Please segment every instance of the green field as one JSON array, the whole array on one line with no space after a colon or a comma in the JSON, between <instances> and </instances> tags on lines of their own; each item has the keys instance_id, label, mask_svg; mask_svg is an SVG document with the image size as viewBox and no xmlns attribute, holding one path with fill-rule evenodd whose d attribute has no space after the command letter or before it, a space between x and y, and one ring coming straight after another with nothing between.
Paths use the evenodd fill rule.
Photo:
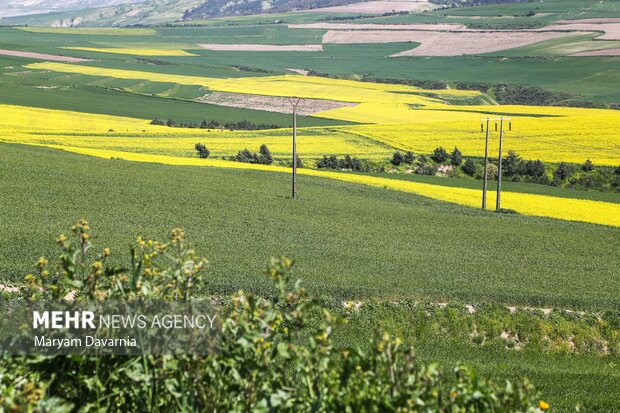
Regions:
<instances>
[{"instance_id":1,"label":"green field","mask_svg":"<svg viewBox=\"0 0 620 413\"><path fill-rule=\"evenodd\" d=\"M154 36L77 35L45 33L32 33L12 28L0 28L3 48L90 58L96 61L82 64L104 67L198 76L221 77L258 76L290 73L287 68L306 69L345 77L368 76L376 78L403 80L429 80L521 84L537 86L556 92L573 92L578 100L604 102L620 102L620 91L608 85L620 81L617 67L620 57L566 57L567 52L593 48L589 42L596 43L596 48L604 47L590 35L559 41L553 41L488 55L447 57L413 57L387 58L387 56L412 48L412 43L360 45L343 45L325 44L323 52L229 52L200 50L195 44L207 43L296 44L319 44L324 30L288 29L284 23L253 25L247 17L248 26L160 27ZM147 57L120 55L63 49L58 47L122 47L187 49L199 57ZM29 60L23 59L17 61L2 57L3 61L19 65ZM606 47L612 47L619 42L604 42ZM26 79L33 75L23 74Z\"/></svg>"},{"instance_id":2,"label":"green field","mask_svg":"<svg viewBox=\"0 0 620 413\"><path fill-rule=\"evenodd\" d=\"M80 217L88 217L94 229L96 247L110 246L119 263L127 262L128 247L135 235L163 239L170 228L183 227L196 250L210 259L206 293L226 293L240 288L267 293L270 283L260 272L270 256L285 254L298 260L293 276L303 279L303 285L337 307L342 299L370 300L379 304L362 309L336 337L337 345L366 344L372 331L381 329L398 335L414 345L421 360L438 360L447 367L461 360L497 381L528 376L558 411L566 411L579 404L588 412L615 412L613 389L620 384L617 356L600 356L593 348L580 355L567 355L564 351L540 351L541 341L522 351L507 350L498 344L477 346L468 341L471 323L497 323L497 328L515 329L525 335L544 333L536 327L543 315L510 315L502 305L557 306L599 311L619 308L620 286L612 280L620 263L616 250L619 229L600 226L482 212L411 195L308 177L300 178L301 199L293 202L288 195L289 177L282 174L186 167L175 167L91 158L55 150L0 143L0 191L2 195L0 229L11 236L0 240L0 254L3 258L0 282L19 282L40 255L55 256L54 238ZM592 327L591 318L567 316L545 320L560 338ZM453 303L447 310L436 309L426 328L416 316L412 300ZM475 319L468 315L458 302L482 305ZM380 302L387 299L404 303L396 306ZM492 316L499 310L503 317Z\"/></svg>"},{"instance_id":3,"label":"green field","mask_svg":"<svg viewBox=\"0 0 620 413\"><path fill-rule=\"evenodd\" d=\"M619 305L620 286L612 281L620 262L616 253L617 228L519 216L500 215L434 201L412 195L306 177L300 178L301 202L289 200L289 177L281 174L127 163L123 161L94 159L53 150L2 144L3 233L16 234L0 243L0 256L4 257L0 275L4 281L19 281L39 255L53 253L53 239L79 217L88 217L100 236L99 242L122 252L136 234L162 239L169 228L184 227L198 248L211 259L212 288L226 292L241 287L262 290L266 281L255 277L270 256L285 254L299 260L298 274L312 291L332 296L353 297L423 297L439 300L448 299L586 308L605 308ZM30 208L14 208L27 203Z\"/></svg>"},{"instance_id":4,"label":"green field","mask_svg":"<svg viewBox=\"0 0 620 413\"><path fill-rule=\"evenodd\" d=\"M304 175L298 177L300 200L291 200L289 174L251 170L167 165L90 157L43 147L0 142L0 284L20 285L40 256L55 257L59 252L55 239L81 217L90 220L95 248L112 247L112 263L127 265L130 246L137 236L165 240L172 228L181 227L199 254L209 258L206 287L199 293L218 297L242 289L269 297L274 284L262 274L270 257L285 255L296 261L292 276L336 313L344 313L349 300L360 308L349 312L351 322L335 333L336 347L367 346L373 333L388 332L414 346L421 362L437 361L447 369L462 361L499 383L528 376L555 411L620 412L620 277L620 228L480 210L384 188L359 185ZM326 30L288 29L288 23L336 22L343 23L458 23L480 28L542 27L561 19L620 17L620 1L541 0L499 5L441 9L417 14L385 16L315 13L280 13L186 22L166 22L159 7L148 18L159 25L128 32L58 30L0 27L0 48L93 59L78 65L180 75L235 79L244 77L294 75L289 69L313 70L323 75L361 80L420 81L462 82L537 86L549 91L574 94L576 103L620 103L620 57L572 57L573 52L619 47L620 41L600 41L592 34L579 34L495 53L449 57L388 57L415 47L417 43L365 44L325 44L321 52L207 51L198 43L319 44ZM229 122L249 121L289 128L292 120L288 114L199 103L198 99L213 92L206 87L35 70L24 66L41 60L0 55L0 103L98 114L199 123L202 119ZM620 193L576 190L545 185L503 181L503 191L620 203ZM480 189L481 180L404 173L404 163L397 173L367 173L371 175L451 187ZM66 49L70 47L184 50L197 56L144 56ZM0 20L0 24L50 25L53 20L73 17L65 12ZM350 122L300 115L299 126L336 126ZM157 155L195 155L190 133L191 145L174 150L155 142ZM305 136L321 135L326 140L325 155L335 152L328 141L339 129L305 129ZM490 92L475 98L446 100L446 104L495 103ZM362 159L372 165L388 165L391 147L383 159ZM113 20L104 17L86 27L110 26ZM273 132L274 137L288 136L290 129ZM210 145L211 158L224 156ZM547 163L547 176L558 166ZM2 407L2 378L0 374L0 411ZM614 178L611 165L603 171Z\"/></svg>"}]
</instances>

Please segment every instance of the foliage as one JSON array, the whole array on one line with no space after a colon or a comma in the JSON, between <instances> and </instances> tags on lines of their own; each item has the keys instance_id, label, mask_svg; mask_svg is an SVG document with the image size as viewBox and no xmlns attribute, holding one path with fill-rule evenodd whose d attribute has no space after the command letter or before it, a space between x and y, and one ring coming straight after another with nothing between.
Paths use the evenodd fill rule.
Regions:
<instances>
[{"instance_id":1,"label":"foliage","mask_svg":"<svg viewBox=\"0 0 620 413\"><path fill-rule=\"evenodd\" d=\"M431 157L432 160L437 163L442 163L448 160L448 154L446 150L442 147L438 147L436 148L435 148Z\"/></svg>"},{"instance_id":2,"label":"foliage","mask_svg":"<svg viewBox=\"0 0 620 413\"><path fill-rule=\"evenodd\" d=\"M457 166L461 165L463 160L462 153L456 146L450 155L450 159L451 163L453 166Z\"/></svg>"},{"instance_id":3,"label":"foliage","mask_svg":"<svg viewBox=\"0 0 620 413\"><path fill-rule=\"evenodd\" d=\"M156 118L151 121L150 124L155 125L165 126L179 128L190 128L194 129L198 128L203 129L225 129L233 131L236 130L255 130L276 129L280 127L279 125L271 124L256 123L246 120L231 122L220 123L219 121L215 120L208 121L202 120L199 124L195 122L184 123L171 119L165 122Z\"/></svg>"},{"instance_id":4,"label":"foliage","mask_svg":"<svg viewBox=\"0 0 620 413\"><path fill-rule=\"evenodd\" d=\"M248 163L253 164L272 165L274 161L270 151L266 145L262 144L259 149L259 154L250 152L247 148L243 150L238 152L236 156L229 158L233 161Z\"/></svg>"},{"instance_id":5,"label":"foliage","mask_svg":"<svg viewBox=\"0 0 620 413\"><path fill-rule=\"evenodd\" d=\"M590 172L594 170L594 166L591 160L589 159L588 158L582 166L582 170L585 172Z\"/></svg>"},{"instance_id":6,"label":"foliage","mask_svg":"<svg viewBox=\"0 0 620 413\"><path fill-rule=\"evenodd\" d=\"M240 291L223 300L226 309L218 351L211 355L112 357L83 356L21 357L0 361L0 406L6 409L41 410L53 412L67 411L74 405L85 411L179 411L346 411L408 409L417 406L439 411L540 412L537 393L527 379L498 386L482 378L473 370L457 364L451 376L444 375L437 365L418 362L412 348L404 347L400 339L384 334L373 342L369 352L356 347L336 349L332 335L346 320L333 314L302 288L298 279L294 283L291 272L293 261L283 257L272 261L266 272L276 289L273 297L266 298ZM87 221L81 219L73 227L74 241L62 235L57 238L62 250L53 268L58 275L49 277L47 260L42 258L37 264L38 273L26 277L27 285L21 290L25 299L36 300L45 297L59 300L71 292L77 299L192 299L194 288L206 284L204 272L208 260L198 256L187 244L183 231L174 229L168 242L138 239L131 253L131 263L127 271L107 263L111 251L107 248L92 258L90 227ZM72 371L71 375L57 375L57 371ZM320 314L318 324L314 314Z\"/></svg>"},{"instance_id":7,"label":"foliage","mask_svg":"<svg viewBox=\"0 0 620 413\"><path fill-rule=\"evenodd\" d=\"M209 149L204 145L201 143L197 143L195 146L195 148L198 153L198 155L199 157L204 159L209 157L210 153Z\"/></svg>"},{"instance_id":8,"label":"foliage","mask_svg":"<svg viewBox=\"0 0 620 413\"><path fill-rule=\"evenodd\" d=\"M468 175L472 176L476 173L477 169L476 163L475 163L473 159L469 158L467 158L465 162L461 167L463 171L464 172Z\"/></svg>"}]
</instances>

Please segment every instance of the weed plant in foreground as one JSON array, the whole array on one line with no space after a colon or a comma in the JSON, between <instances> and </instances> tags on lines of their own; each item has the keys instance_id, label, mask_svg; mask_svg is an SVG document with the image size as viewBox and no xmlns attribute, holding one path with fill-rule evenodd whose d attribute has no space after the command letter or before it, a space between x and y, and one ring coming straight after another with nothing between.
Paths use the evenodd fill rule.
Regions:
<instances>
[{"instance_id":1,"label":"weed plant in foreground","mask_svg":"<svg viewBox=\"0 0 620 413\"><path fill-rule=\"evenodd\" d=\"M292 261L283 257L272 261L266 273L272 280L272 293L267 297L252 295L241 290L227 297L220 297L223 307L222 338L214 355L111 357L84 356L20 357L0 359L0 407L5 410L62 412L74 408L97 411L272 411L295 412L336 411L403 411L408 410L502 412L540 412L549 408L526 379L497 385L482 378L472 369L459 365L447 376L434 364L420 362L411 348L405 348L400 339L385 335L372 343L372 351L363 351L356 347L336 349L331 335L346 321L319 305L291 276ZM61 300L70 292L76 301L109 299L134 300L195 298L193 287L209 281L204 272L207 261L190 249L182 230L174 229L168 242L137 239L127 271L109 264L108 259L114 252L106 248L96 254L90 242L90 225L81 219L72 227L73 237L61 235L56 239L61 249L58 259L50 263L44 257L38 260L36 273L25 276L26 285L16 294L25 300L53 299ZM323 313L318 323L309 323L314 312Z\"/></svg>"}]
</instances>

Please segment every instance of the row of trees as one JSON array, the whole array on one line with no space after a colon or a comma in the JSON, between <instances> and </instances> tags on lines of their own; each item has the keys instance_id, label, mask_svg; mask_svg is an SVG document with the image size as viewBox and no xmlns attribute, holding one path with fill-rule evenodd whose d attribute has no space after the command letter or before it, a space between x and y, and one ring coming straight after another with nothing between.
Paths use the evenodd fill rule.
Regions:
<instances>
[{"instance_id":1,"label":"row of trees","mask_svg":"<svg viewBox=\"0 0 620 413\"><path fill-rule=\"evenodd\" d=\"M256 130L275 129L280 127L279 125L269 124L262 124L264 123L257 124L247 120L231 122L221 123L215 120L208 121L204 119L201 123L191 122L187 123L179 122L173 119L169 119L166 121L158 119L154 119L150 123L154 125L183 128L215 129L242 130Z\"/></svg>"},{"instance_id":2,"label":"row of trees","mask_svg":"<svg viewBox=\"0 0 620 413\"><path fill-rule=\"evenodd\" d=\"M444 163L449 160L452 165L459 166L463 161L463 156L461 151L456 146L450 154L442 147L436 147L430 158L436 163ZM403 154L398 151L393 154L391 162L394 166L398 166L402 164L407 164L412 165L417 158L419 163L424 164L427 162L426 156L422 155L416 156L410 151Z\"/></svg>"}]
</instances>

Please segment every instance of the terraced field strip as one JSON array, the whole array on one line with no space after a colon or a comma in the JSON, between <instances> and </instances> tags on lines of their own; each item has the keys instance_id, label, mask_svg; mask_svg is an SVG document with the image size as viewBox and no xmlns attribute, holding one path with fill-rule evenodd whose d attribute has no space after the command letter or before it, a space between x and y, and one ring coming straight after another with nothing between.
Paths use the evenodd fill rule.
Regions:
<instances>
[{"instance_id":1,"label":"terraced field strip","mask_svg":"<svg viewBox=\"0 0 620 413\"><path fill-rule=\"evenodd\" d=\"M90 59L73 57L39 53L22 51L4 49L0 49L0 55L7 56L20 57L39 60L55 61L62 62L68 62L73 63L86 62L93 61Z\"/></svg>"},{"instance_id":2,"label":"terraced field strip","mask_svg":"<svg viewBox=\"0 0 620 413\"><path fill-rule=\"evenodd\" d=\"M181 50L169 49L133 48L105 48L83 47L61 47L63 49L94 52L101 53L118 54L142 56L152 56L171 57L182 56L186 57L197 56L197 55Z\"/></svg>"},{"instance_id":3,"label":"terraced field strip","mask_svg":"<svg viewBox=\"0 0 620 413\"><path fill-rule=\"evenodd\" d=\"M33 33L57 34L70 35L90 35L113 36L155 36L157 33L156 29L144 28L66 28L37 27L18 27L15 29Z\"/></svg>"},{"instance_id":4,"label":"terraced field strip","mask_svg":"<svg viewBox=\"0 0 620 413\"><path fill-rule=\"evenodd\" d=\"M546 217L620 227L620 204L597 201L520 193L502 192L503 207L512 209L524 215ZM480 207L481 191L472 189L449 187L416 182L354 174L315 170L302 168L298 170L300 175L314 176L411 193L447 202L473 207ZM136 162L158 163L169 165L197 166L267 171L291 174L290 168L236 162L213 159L207 159L176 157L74 147L61 145L36 145L44 146L76 153L110 159L119 159ZM494 193L490 191L488 201L491 206L494 202Z\"/></svg>"}]
</instances>

